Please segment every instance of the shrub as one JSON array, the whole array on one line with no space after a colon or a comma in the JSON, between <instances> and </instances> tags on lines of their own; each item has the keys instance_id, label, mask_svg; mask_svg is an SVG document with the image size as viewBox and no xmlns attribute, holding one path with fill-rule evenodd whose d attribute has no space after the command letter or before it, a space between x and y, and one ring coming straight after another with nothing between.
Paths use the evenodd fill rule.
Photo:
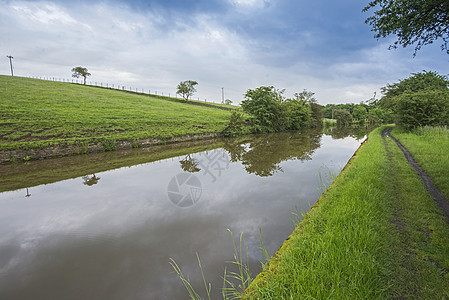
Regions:
<instances>
[{"instance_id":1,"label":"shrub","mask_svg":"<svg viewBox=\"0 0 449 300\"><path fill-rule=\"evenodd\" d=\"M262 86L253 90L249 89L245 95L245 100L243 100L241 105L244 111L250 115L254 131L260 133L275 132L285 130L285 122L283 114L284 110L282 108L283 97L282 95L283 91L279 91L272 86L268 87Z\"/></svg>"},{"instance_id":2,"label":"shrub","mask_svg":"<svg viewBox=\"0 0 449 300\"><path fill-rule=\"evenodd\" d=\"M283 113L284 117L285 129L292 130L297 130L303 128L309 127L311 123L311 108L309 104L305 101L296 99L287 99L282 105L284 111Z\"/></svg>"},{"instance_id":3,"label":"shrub","mask_svg":"<svg viewBox=\"0 0 449 300\"><path fill-rule=\"evenodd\" d=\"M337 126L342 126L340 125L347 126L352 124L352 116L350 112L348 110L344 109L335 109L333 115L334 113L334 117L337 121Z\"/></svg>"},{"instance_id":4,"label":"shrub","mask_svg":"<svg viewBox=\"0 0 449 300\"><path fill-rule=\"evenodd\" d=\"M239 111L235 110L231 112L231 115L228 123L222 132L222 135L227 136L238 136L244 134L245 120L243 113Z\"/></svg>"},{"instance_id":5,"label":"shrub","mask_svg":"<svg viewBox=\"0 0 449 300\"><path fill-rule=\"evenodd\" d=\"M449 92L441 91L434 91L426 90L414 93L405 93L399 96L397 100L397 107L396 111L399 124L407 128L415 128L421 126L432 126L449 125Z\"/></svg>"}]
</instances>

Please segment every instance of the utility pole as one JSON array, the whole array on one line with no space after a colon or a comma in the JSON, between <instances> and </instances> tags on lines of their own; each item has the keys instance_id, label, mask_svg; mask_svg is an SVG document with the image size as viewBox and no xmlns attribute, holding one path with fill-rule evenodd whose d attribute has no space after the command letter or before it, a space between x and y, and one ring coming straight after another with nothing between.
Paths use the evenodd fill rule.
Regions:
<instances>
[{"instance_id":1,"label":"utility pole","mask_svg":"<svg viewBox=\"0 0 449 300\"><path fill-rule=\"evenodd\" d=\"M224 104L224 87L222 87L222 104Z\"/></svg>"},{"instance_id":2,"label":"utility pole","mask_svg":"<svg viewBox=\"0 0 449 300\"><path fill-rule=\"evenodd\" d=\"M15 76L13 74L13 68L12 61L13 57L9 55L7 55L7 59L8 57L10 61L11 75L11 76Z\"/></svg>"}]
</instances>

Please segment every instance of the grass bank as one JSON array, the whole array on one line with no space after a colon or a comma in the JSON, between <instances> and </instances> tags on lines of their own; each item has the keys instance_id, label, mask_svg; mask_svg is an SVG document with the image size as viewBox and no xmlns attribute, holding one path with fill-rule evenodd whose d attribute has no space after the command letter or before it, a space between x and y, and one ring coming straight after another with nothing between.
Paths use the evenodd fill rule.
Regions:
<instances>
[{"instance_id":1,"label":"grass bank","mask_svg":"<svg viewBox=\"0 0 449 300\"><path fill-rule=\"evenodd\" d=\"M423 183L394 142L382 136L383 127L374 130L332 185L323 195L252 283L243 296L244 299L376 299L400 298L440 299L449 297L449 230L447 221L426 189Z\"/></svg>"},{"instance_id":2,"label":"grass bank","mask_svg":"<svg viewBox=\"0 0 449 300\"><path fill-rule=\"evenodd\" d=\"M432 179L435 184L444 195L446 199L449 199L449 182L448 178L449 164L449 157L448 153L449 145L449 129L441 127L428 127L418 128L411 131L408 131L399 127L395 127L391 134L396 137L408 150L413 156L417 162Z\"/></svg>"},{"instance_id":3,"label":"grass bank","mask_svg":"<svg viewBox=\"0 0 449 300\"><path fill-rule=\"evenodd\" d=\"M140 141L146 139L166 139L189 135L198 135L222 131L230 115L230 111L208 106L187 104L174 99L170 101L156 97L95 87L25 78L5 76L0 76L0 150L29 149L43 148L51 146L80 145L91 143L103 143L106 150L113 149L116 142L121 141L127 141L138 147Z\"/></svg>"}]
</instances>

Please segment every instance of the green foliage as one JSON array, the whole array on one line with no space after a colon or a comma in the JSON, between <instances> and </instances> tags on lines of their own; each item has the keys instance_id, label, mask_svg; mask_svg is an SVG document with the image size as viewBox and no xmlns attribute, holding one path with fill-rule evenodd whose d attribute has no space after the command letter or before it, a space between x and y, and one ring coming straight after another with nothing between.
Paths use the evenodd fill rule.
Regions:
<instances>
[{"instance_id":1,"label":"green foliage","mask_svg":"<svg viewBox=\"0 0 449 300\"><path fill-rule=\"evenodd\" d=\"M414 128L422 126L432 126L449 125L449 91L444 92L442 91L420 91L422 92L410 93L405 93L397 97L397 112L398 124L399 124L407 128Z\"/></svg>"},{"instance_id":2,"label":"green foliage","mask_svg":"<svg viewBox=\"0 0 449 300\"><path fill-rule=\"evenodd\" d=\"M408 78L382 88L383 97L376 103L382 108L393 111L396 117L395 122L409 128L428 125L442 125L449 124L447 117L449 113L448 107L449 81L447 77L434 72L423 71L422 73L414 73Z\"/></svg>"},{"instance_id":3,"label":"green foliage","mask_svg":"<svg viewBox=\"0 0 449 300\"><path fill-rule=\"evenodd\" d=\"M405 47L410 46L415 44L415 51L414 55L425 45L431 44L438 39L442 39L441 49L446 51L449 55L448 43L449 39L449 2L445 0L373 0L362 10L366 12L372 8L377 8L373 15L364 21L372 26L372 31L376 32L375 38L385 38L390 35L396 35L397 39L390 48L397 48L399 44Z\"/></svg>"},{"instance_id":4,"label":"green foliage","mask_svg":"<svg viewBox=\"0 0 449 300\"><path fill-rule=\"evenodd\" d=\"M111 139L105 139L101 141L102 145L104 151L113 151L117 149L117 142L115 140Z\"/></svg>"},{"instance_id":5,"label":"green foliage","mask_svg":"<svg viewBox=\"0 0 449 300\"><path fill-rule=\"evenodd\" d=\"M295 98L296 96L297 101L304 101L309 104L310 108L310 121L307 121L308 125L312 126L313 127L317 127L321 126L322 121L323 117L322 106L318 104L316 98L314 97L315 93L308 91L305 88L303 91L299 93L295 93Z\"/></svg>"},{"instance_id":6,"label":"green foliage","mask_svg":"<svg viewBox=\"0 0 449 300\"><path fill-rule=\"evenodd\" d=\"M393 84L389 84L385 87L381 88L383 96L378 102L381 107L393 109L395 112L398 98L397 97L405 93L409 94L425 90L442 91L448 91L449 80L448 80L447 76L440 75L436 72L428 71L422 71L424 72L413 73L410 77Z\"/></svg>"},{"instance_id":7,"label":"green foliage","mask_svg":"<svg viewBox=\"0 0 449 300\"><path fill-rule=\"evenodd\" d=\"M228 123L222 132L223 136L238 136L243 134L244 133L245 123L245 118L243 113L239 111L235 110L231 112L231 115Z\"/></svg>"},{"instance_id":8,"label":"green foliage","mask_svg":"<svg viewBox=\"0 0 449 300\"><path fill-rule=\"evenodd\" d=\"M185 81L183 81L178 84L177 89L177 94L181 95L187 102L191 96L197 91L195 87L197 84L198 86L198 82L189 80Z\"/></svg>"},{"instance_id":9,"label":"green foliage","mask_svg":"<svg viewBox=\"0 0 449 300\"><path fill-rule=\"evenodd\" d=\"M309 104L304 100L297 98L295 99L286 99L282 104L283 111L284 115L285 128L289 130L296 130L309 127L311 123L311 108Z\"/></svg>"},{"instance_id":10,"label":"green foliage","mask_svg":"<svg viewBox=\"0 0 449 300\"><path fill-rule=\"evenodd\" d=\"M246 92L245 97L241 104L243 110L251 116L251 121L254 127L254 131L260 133L275 132L285 130L285 126L283 118L283 114L282 103L284 99L283 95L283 91L278 90L273 87L262 86L252 90L250 89Z\"/></svg>"},{"instance_id":11,"label":"green foliage","mask_svg":"<svg viewBox=\"0 0 449 300\"><path fill-rule=\"evenodd\" d=\"M348 110L344 109L335 109L333 113L334 117L337 121L337 126L347 126L352 124L352 120L353 118L351 114Z\"/></svg>"},{"instance_id":12,"label":"green foliage","mask_svg":"<svg viewBox=\"0 0 449 300\"><path fill-rule=\"evenodd\" d=\"M278 90L271 86L269 87L263 86L253 90L249 89L245 95L245 100L241 102L243 110L250 115L254 131L260 133L277 132L285 130L294 130L309 127L311 123L311 110L309 102L313 94L305 90L301 93L297 93L293 99L286 99L283 95L284 90Z\"/></svg>"},{"instance_id":13,"label":"green foliage","mask_svg":"<svg viewBox=\"0 0 449 300\"><path fill-rule=\"evenodd\" d=\"M319 127L321 124L323 118L322 107L322 106L317 103L312 103L308 104L310 105L311 126L314 127Z\"/></svg>"},{"instance_id":14,"label":"green foliage","mask_svg":"<svg viewBox=\"0 0 449 300\"><path fill-rule=\"evenodd\" d=\"M86 81L87 77L91 75L91 73L89 73L87 68L83 67L76 67L72 68L72 73L73 71L72 77L79 78L79 77L83 77L84 79L84 84L86 84Z\"/></svg>"},{"instance_id":15,"label":"green foliage","mask_svg":"<svg viewBox=\"0 0 449 300\"><path fill-rule=\"evenodd\" d=\"M231 105L233 102L229 99L227 99L224 101L226 105Z\"/></svg>"},{"instance_id":16,"label":"green foliage","mask_svg":"<svg viewBox=\"0 0 449 300\"><path fill-rule=\"evenodd\" d=\"M359 121L359 124L364 124L366 120L368 114L367 110L364 106L360 105L359 105L355 107L353 111L353 117Z\"/></svg>"}]
</instances>

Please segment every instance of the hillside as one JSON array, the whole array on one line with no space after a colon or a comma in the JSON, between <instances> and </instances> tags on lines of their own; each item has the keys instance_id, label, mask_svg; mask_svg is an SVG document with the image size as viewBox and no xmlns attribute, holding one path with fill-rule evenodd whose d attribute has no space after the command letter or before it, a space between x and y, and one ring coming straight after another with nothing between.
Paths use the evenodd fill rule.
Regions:
<instances>
[{"instance_id":1,"label":"hillside","mask_svg":"<svg viewBox=\"0 0 449 300\"><path fill-rule=\"evenodd\" d=\"M102 142L114 149L114 143L121 141L127 141L138 147L141 140L156 139L163 140L188 135L212 133L220 131L228 120L229 111L212 107L184 103L178 100L143 95L103 88L25 78L5 76L0 76L0 150L44 148L48 146L83 145Z\"/></svg>"}]
</instances>

